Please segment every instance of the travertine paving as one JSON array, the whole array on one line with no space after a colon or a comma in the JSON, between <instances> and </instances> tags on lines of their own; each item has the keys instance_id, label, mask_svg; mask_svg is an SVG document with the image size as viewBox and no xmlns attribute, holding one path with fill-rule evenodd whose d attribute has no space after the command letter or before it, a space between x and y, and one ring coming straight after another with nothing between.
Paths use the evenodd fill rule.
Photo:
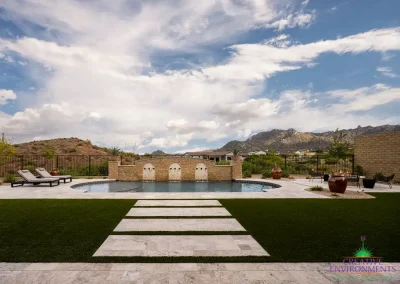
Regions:
<instances>
[{"instance_id":1,"label":"travertine paving","mask_svg":"<svg viewBox=\"0 0 400 284\"><path fill-rule=\"evenodd\" d=\"M218 200L138 200L135 205L135 207L144 206L167 206L171 207L178 206L176 207L185 206L222 206Z\"/></svg>"},{"instance_id":2,"label":"travertine paving","mask_svg":"<svg viewBox=\"0 0 400 284\"><path fill-rule=\"evenodd\" d=\"M135 256L150 256L154 257L165 256L214 256L218 257L233 256L268 256L268 253L249 235L110 235L93 256L120 256L124 257Z\"/></svg>"},{"instance_id":3,"label":"travertine paving","mask_svg":"<svg viewBox=\"0 0 400 284\"><path fill-rule=\"evenodd\" d=\"M369 275L355 275L360 280L349 280L347 275L330 272L330 265L340 264L342 263L0 263L0 283L14 283L33 284L52 283L56 284L65 283L130 283L141 284L146 283L159 284L163 283L178 284L188 284L192 283L207 284L256 284L277 283L306 284L355 283L400 283L400 263L384 263L396 268L396 273L378 273L376 281L367 280Z\"/></svg>"},{"instance_id":4,"label":"travertine paving","mask_svg":"<svg viewBox=\"0 0 400 284\"><path fill-rule=\"evenodd\" d=\"M221 207L199 208L178 208L180 207L174 208L144 208L134 207L128 212L127 216L138 217L146 217L173 216L171 217L178 216L232 216L225 208Z\"/></svg>"},{"instance_id":5,"label":"travertine paving","mask_svg":"<svg viewBox=\"0 0 400 284\"><path fill-rule=\"evenodd\" d=\"M235 218L203 218L201 219L123 219L117 226L114 230L116 232L123 232L146 231L174 231L178 232L183 231L246 231Z\"/></svg>"}]
</instances>

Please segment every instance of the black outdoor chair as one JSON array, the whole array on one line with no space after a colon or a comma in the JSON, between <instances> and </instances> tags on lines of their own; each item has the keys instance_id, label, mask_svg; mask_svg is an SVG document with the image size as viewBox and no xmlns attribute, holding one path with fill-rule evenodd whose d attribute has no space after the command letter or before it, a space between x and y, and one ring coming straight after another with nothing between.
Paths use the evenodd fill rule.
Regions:
<instances>
[{"instance_id":1,"label":"black outdoor chair","mask_svg":"<svg viewBox=\"0 0 400 284\"><path fill-rule=\"evenodd\" d=\"M311 177L309 180L310 183L315 177L322 179L321 180L321 184L323 181L324 177L324 173L322 172L316 172L310 169L309 172L309 173Z\"/></svg>"},{"instance_id":2,"label":"black outdoor chair","mask_svg":"<svg viewBox=\"0 0 400 284\"><path fill-rule=\"evenodd\" d=\"M358 175L350 175L346 177L349 182L355 182L357 183L357 187L361 188L360 187L360 176Z\"/></svg>"},{"instance_id":3,"label":"black outdoor chair","mask_svg":"<svg viewBox=\"0 0 400 284\"><path fill-rule=\"evenodd\" d=\"M388 183L390 190L392 187L391 181L394 179L395 174L390 175L392 176L384 177L383 181L386 182L387 182L387 185Z\"/></svg>"}]
</instances>

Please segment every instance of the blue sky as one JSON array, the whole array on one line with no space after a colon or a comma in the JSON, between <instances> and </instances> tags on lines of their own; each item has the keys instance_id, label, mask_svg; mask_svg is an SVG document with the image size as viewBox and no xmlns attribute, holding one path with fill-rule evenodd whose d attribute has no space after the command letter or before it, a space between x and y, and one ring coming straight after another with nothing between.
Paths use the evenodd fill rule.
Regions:
<instances>
[{"instance_id":1,"label":"blue sky","mask_svg":"<svg viewBox=\"0 0 400 284\"><path fill-rule=\"evenodd\" d=\"M277 128L313 132L370 125L395 124L400 123L400 19L398 15L400 4L397 0L371 1L224 0L196 1L154 1L103 0L95 1L61 0L57 1L3 0L0 4L0 128L15 142L64 137L77 137L91 140L97 145L114 146L143 153L159 149L170 152L216 148L233 139L243 140L256 133Z\"/></svg>"}]
</instances>

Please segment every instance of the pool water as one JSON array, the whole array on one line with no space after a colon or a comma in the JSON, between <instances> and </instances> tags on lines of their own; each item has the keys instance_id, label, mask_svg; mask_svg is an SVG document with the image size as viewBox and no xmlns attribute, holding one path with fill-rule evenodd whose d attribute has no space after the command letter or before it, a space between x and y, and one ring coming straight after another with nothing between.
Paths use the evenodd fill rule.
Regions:
<instances>
[{"instance_id":1,"label":"pool water","mask_svg":"<svg viewBox=\"0 0 400 284\"><path fill-rule=\"evenodd\" d=\"M219 181L197 182L190 181L186 182L185 181L179 182L124 182L115 182L97 183L78 185L74 186L75 189L91 192L262 192L268 189L272 189L273 187L269 185L261 184L243 183L227 181Z\"/></svg>"}]
</instances>

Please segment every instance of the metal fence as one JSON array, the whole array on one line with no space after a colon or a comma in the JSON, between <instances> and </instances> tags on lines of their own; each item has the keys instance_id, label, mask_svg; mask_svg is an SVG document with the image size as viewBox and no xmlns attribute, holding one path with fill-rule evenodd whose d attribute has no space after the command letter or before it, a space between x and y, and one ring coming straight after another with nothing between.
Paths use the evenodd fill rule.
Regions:
<instances>
[{"instance_id":1,"label":"metal fence","mask_svg":"<svg viewBox=\"0 0 400 284\"><path fill-rule=\"evenodd\" d=\"M76 176L108 176L108 162L112 156L104 155L55 155L52 159L41 155L19 155L8 158L2 157L0 165L0 176L3 177L7 174L15 174L17 170L26 169L35 174L35 168L42 167L49 171L53 169L58 169L61 174L68 174Z\"/></svg>"},{"instance_id":2,"label":"metal fence","mask_svg":"<svg viewBox=\"0 0 400 284\"><path fill-rule=\"evenodd\" d=\"M344 156L340 158L336 158L330 157L326 155L302 156L294 155L281 155L284 160L284 167L289 173L296 174L309 174L311 170L315 172L334 173L338 173L341 171L344 173L349 173L354 174L355 168L354 155L350 155Z\"/></svg>"}]
</instances>

